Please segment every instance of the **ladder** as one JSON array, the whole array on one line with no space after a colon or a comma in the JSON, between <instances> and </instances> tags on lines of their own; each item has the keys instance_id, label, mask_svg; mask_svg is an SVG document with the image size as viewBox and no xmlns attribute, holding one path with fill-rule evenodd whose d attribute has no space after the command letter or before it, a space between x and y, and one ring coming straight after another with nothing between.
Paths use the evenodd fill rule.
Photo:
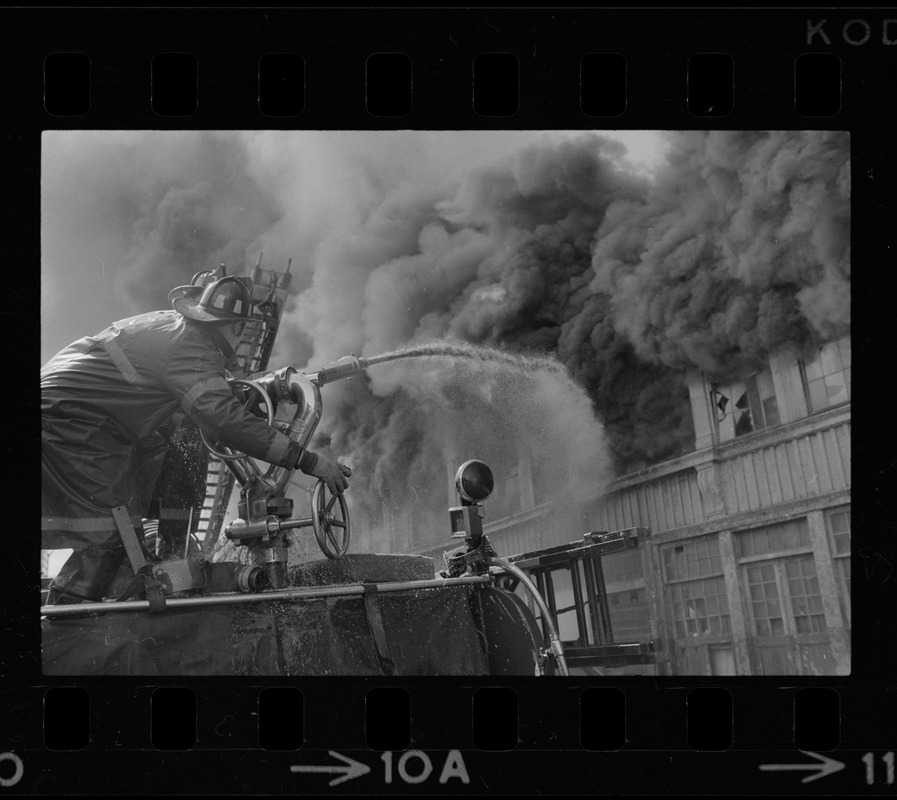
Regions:
<instances>
[{"instance_id":1,"label":"ladder","mask_svg":"<svg viewBox=\"0 0 897 800\"><path fill-rule=\"evenodd\" d=\"M246 327L242 339L236 349L237 357L248 376L267 369L282 315L291 279L290 271L292 259L288 260L286 268L282 272L261 267L261 252L251 274L254 285L254 303L253 318ZM204 500L200 510L197 537L202 542L204 554L210 554L220 534L227 509L234 487L234 479L224 462L216 457L209 455L206 475Z\"/></svg>"}]
</instances>

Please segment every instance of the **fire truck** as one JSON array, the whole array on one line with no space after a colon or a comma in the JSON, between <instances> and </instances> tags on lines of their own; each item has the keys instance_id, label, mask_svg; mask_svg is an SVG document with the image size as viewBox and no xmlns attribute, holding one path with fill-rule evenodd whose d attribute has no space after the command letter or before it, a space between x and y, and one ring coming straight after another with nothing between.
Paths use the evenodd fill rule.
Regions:
<instances>
[{"instance_id":1,"label":"fire truck","mask_svg":"<svg viewBox=\"0 0 897 800\"><path fill-rule=\"evenodd\" d=\"M459 464L454 480L458 503L448 509L447 524L459 545L445 554L441 565L421 555L351 553L351 513L344 494L332 494L321 480L309 495L309 507L298 509L287 493L294 471L272 465L264 473L256 460L205 438L188 423L171 435L179 444L156 487L157 520L147 521L139 534L125 516L120 527L129 565L103 602L41 606L44 674L92 675L568 675L574 672L593 674L618 666L656 663L660 656L653 642L615 642L601 567L602 556L636 547L649 530L587 531L581 539L531 553L498 554L483 530L484 504L495 489L492 472L486 463L473 458ZM254 318L236 352L250 378L230 381L247 405L273 425L278 405L295 410L291 419L276 422L295 441L307 446L323 413L323 386L360 373L379 360L351 356L302 372L291 366L269 371L268 364L290 283L290 265L282 272L261 268L261 255L252 272L255 294ZM296 538L310 532L322 556L296 563L288 557ZM579 629L576 640L562 641L555 619L574 609ZM573 575L572 607L554 587L558 570ZM183 467L184 451L192 451L206 467L198 478ZM223 542L241 557L223 561L212 556ZM220 277L221 269L193 276L195 283Z\"/></svg>"}]
</instances>

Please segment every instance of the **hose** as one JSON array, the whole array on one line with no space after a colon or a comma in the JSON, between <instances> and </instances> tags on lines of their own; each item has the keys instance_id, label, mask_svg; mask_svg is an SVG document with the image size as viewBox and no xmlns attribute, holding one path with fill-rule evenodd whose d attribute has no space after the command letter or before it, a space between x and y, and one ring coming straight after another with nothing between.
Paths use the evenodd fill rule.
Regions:
<instances>
[{"instance_id":1,"label":"hose","mask_svg":"<svg viewBox=\"0 0 897 800\"><path fill-rule=\"evenodd\" d=\"M562 676L569 676L562 644L553 621L551 613L532 581L522 570L509 562L497 557L489 557L484 559L485 564L498 567L514 575L531 594L542 612L542 616L547 625L551 642L550 649L558 664L558 668Z\"/></svg>"}]
</instances>

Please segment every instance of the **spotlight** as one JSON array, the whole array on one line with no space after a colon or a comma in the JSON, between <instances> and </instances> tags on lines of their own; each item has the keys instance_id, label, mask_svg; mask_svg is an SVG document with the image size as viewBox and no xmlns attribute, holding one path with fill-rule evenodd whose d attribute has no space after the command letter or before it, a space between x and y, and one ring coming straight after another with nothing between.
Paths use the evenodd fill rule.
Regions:
<instances>
[{"instance_id":1,"label":"spotlight","mask_svg":"<svg viewBox=\"0 0 897 800\"><path fill-rule=\"evenodd\" d=\"M463 463L455 475L455 485L461 500L462 506L450 508L449 512L452 534L452 538L463 538L473 547L478 547L483 536L482 510L481 502L490 496L494 487L494 478L491 470L484 462L474 459Z\"/></svg>"},{"instance_id":2,"label":"spotlight","mask_svg":"<svg viewBox=\"0 0 897 800\"><path fill-rule=\"evenodd\" d=\"M482 461L474 459L463 463L455 475L455 486L463 502L476 503L483 501L492 493L494 486L494 479L491 469Z\"/></svg>"}]
</instances>

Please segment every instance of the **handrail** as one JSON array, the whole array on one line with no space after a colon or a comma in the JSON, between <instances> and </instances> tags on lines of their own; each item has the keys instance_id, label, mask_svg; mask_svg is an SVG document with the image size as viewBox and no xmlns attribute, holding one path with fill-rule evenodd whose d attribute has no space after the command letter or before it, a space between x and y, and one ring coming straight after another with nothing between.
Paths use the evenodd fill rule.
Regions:
<instances>
[{"instance_id":1,"label":"handrail","mask_svg":"<svg viewBox=\"0 0 897 800\"><path fill-rule=\"evenodd\" d=\"M336 586L304 587L248 594L233 593L203 596L166 598L166 610L173 609L280 601L309 600L332 597L362 596L375 585L379 594L417 589L432 589L464 585L489 584L493 579L488 575L378 583L374 584L348 584ZM55 605L41 606L40 616L57 617L135 611L149 611L150 601L137 600L135 601L82 603L69 605Z\"/></svg>"}]
</instances>

